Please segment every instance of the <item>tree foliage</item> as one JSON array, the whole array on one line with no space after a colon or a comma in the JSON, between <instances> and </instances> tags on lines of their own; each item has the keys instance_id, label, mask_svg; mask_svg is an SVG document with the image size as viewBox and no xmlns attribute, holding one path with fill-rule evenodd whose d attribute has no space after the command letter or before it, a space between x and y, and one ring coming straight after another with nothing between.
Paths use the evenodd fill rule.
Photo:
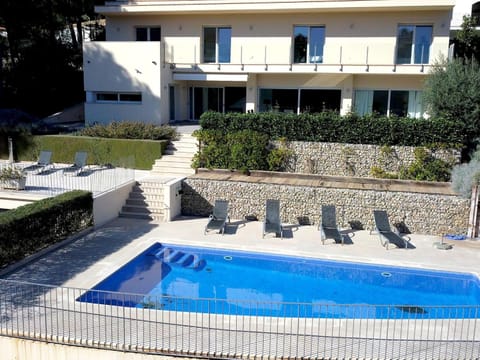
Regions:
<instances>
[{"instance_id":1,"label":"tree foliage","mask_svg":"<svg viewBox=\"0 0 480 360\"><path fill-rule=\"evenodd\" d=\"M20 108L38 116L43 116L79 102L83 101L82 48L81 25L83 21L95 18L94 11L94 0L1 0L0 5L0 26L5 27L7 38L0 38L0 107ZM77 26L77 32L72 30Z\"/></svg>"},{"instance_id":2,"label":"tree foliage","mask_svg":"<svg viewBox=\"0 0 480 360\"><path fill-rule=\"evenodd\" d=\"M437 64L426 79L423 96L430 115L434 118L443 118L450 121L462 124L463 132L465 136L464 143L468 144L474 141L480 134L480 68L479 63L474 60L454 59L454 60Z\"/></svg>"},{"instance_id":3,"label":"tree foliage","mask_svg":"<svg viewBox=\"0 0 480 360\"><path fill-rule=\"evenodd\" d=\"M480 32L476 29L477 19L473 17L468 16L464 16L463 19L461 30L456 33L453 41L455 48L455 55L457 58L468 59L475 59L476 61L480 61Z\"/></svg>"}]
</instances>

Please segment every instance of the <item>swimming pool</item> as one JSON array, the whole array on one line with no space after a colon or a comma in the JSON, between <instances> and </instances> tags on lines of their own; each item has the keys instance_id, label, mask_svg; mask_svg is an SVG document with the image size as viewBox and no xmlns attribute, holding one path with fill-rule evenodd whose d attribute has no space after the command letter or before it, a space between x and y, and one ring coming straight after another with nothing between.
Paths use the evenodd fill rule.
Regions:
<instances>
[{"instance_id":1,"label":"swimming pool","mask_svg":"<svg viewBox=\"0 0 480 360\"><path fill-rule=\"evenodd\" d=\"M459 273L334 261L256 253L181 246L157 243L152 246L81 296L78 300L96 303L167 310L242 315L294 317L332 317L401 318L445 318L456 317L469 318L476 317L480 300L480 279L473 274ZM455 308L454 312L447 311L449 307Z\"/></svg>"}]
</instances>

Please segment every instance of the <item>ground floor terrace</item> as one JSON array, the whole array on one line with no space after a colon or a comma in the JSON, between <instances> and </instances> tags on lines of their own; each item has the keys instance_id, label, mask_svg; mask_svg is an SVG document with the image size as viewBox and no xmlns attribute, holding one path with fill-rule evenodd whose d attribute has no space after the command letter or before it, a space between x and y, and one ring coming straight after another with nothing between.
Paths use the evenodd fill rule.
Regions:
<instances>
[{"instance_id":1,"label":"ground floor terrace","mask_svg":"<svg viewBox=\"0 0 480 360\"><path fill-rule=\"evenodd\" d=\"M78 301L82 294L153 244L160 243L298 256L305 258L315 258L479 274L480 244L477 240L447 241L454 246L451 250L441 250L434 246L442 238L412 233L411 240L416 249L407 250L395 248L388 250L382 247L377 236L365 230L357 231L350 235L351 243L342 246L329 241L323 246L316 226L287 225L283 240L270 235L262 238L262 222L233 219L223 235L214 233L203 234L207 219L180 217L174 221L162 223L120 218L74 239L63 246L2 275L0 291L0 340L3 349L14 349L13 342L23 339L38 340L37 344L51 343L50 354L61 344L76 345L58 350L66 353L78 351L76 346L98 349L100 355L109 356L111 350L129 353L176 355L215 358L250 358L269 359L278 358L341 359L345 358L380 359L472 359L480 357L480 311L478 306L428 309L437 312L457 311L454 317L424 319L415 315L402 318L341 316L312 317L303 316L313 304L298 304L298 316L282 317L260 315L255 304L236 315L217 314L208 310L218 305L219 299L194 299L192 311L185 311L185 299L170 298L181 311L121 306L103 303L91 303ZM322 304L328 309L356 309L350 305ZM386 314L393 308L387 304L378 307ZM406 304L416 299L405 299Z\"/></svg>"}]
</instances>

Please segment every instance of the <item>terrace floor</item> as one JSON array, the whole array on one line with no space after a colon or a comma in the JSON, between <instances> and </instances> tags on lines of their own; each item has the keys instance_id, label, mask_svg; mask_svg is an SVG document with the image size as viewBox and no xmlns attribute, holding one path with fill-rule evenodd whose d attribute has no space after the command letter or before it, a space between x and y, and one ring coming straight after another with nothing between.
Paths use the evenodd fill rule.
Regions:
<instances>
[{"instance_id":1,"label":"terrace floor","mask_svg":"<svg viewBox=\"0 0 480 360\"><path fill-rule=\"evenodd\" d=\"M203 230L207 222L207 218L191 218L181 217L165 224L133 219L118 218L88 233L4 276L3 278L80 288L90 288L151 245L157 242L175 244L290 255L378 264L382 264L474 273L480 275L478 265L480 261L480 240L443 240L454 247L449 250L441 250L435 247L435 243L442 241L440 237L428 235L411 234L411 243L417 248L413 249L402 249L392 246L387 250L381 246L378 236L366 230L350 233L352 244L339 245L328 239L323 246L316 226L287 226L283 240L268 234L262 239L262 222L256 221L249 222L232 220L224 235L211 232L205 235Z\"/></svg>"},{"instance_id":2,"label":"terrace floor","mask_svg":"<svg viewBox=\"0 0 480 360\"><path fill-rule=\"evenodd\" d=\"M480 240L449 241L454 247L450 250L439 250L433 246L440 238L433 236L413 234L410 240L417 248L409 250L394 248L387 250L381 246L378 237L364 230L351 234L352 244L343 246L329 242L322 246L318 230L313 226L287 226L286 236L282 239L269 236L262 238L262 222L232 221L224 235L213 233L203 234L207 218L182 218L166 223L157 223L141 220L118 218L103 226L81 236L8 273L0 274L0 278L34 283L53 285L53 288L40 286L40 303L49 299L48 305L29 306L30 290L11 298L17 303L5 306L6 329L11 326L10 334L36 333L48 327L55 335L54 339L76 339L82 343L82 336L88 336L92 343L120 349L146 345L149 352L187 351L195 346L190 356L210 354L244 354L249 358L299 357L312 359L323 358L472 359L478 358L478 335L475 331L477 319L418 321L396 321L370 320L366 328L362 320L318 319L310 325L304 322L306 335L296 334L301 321L284 319L285 330L278 334L278 321L261 318L240 317L242 330L238 330L238 317L227 320L222 314L215 317L207 314L193 317L154 311L139 312L134 308L127 311L124 307L112 306L87 307L74 299L85 289L93 286L154 243L158 242L302 256L350 261L477 273L480 259ZM392 332L400 331L403 337L395 337ZM24 285L11 283L20 291ZM266 333L258 330L258 324L265 328ZM449 334L460 338L452 342Z\"/></svg>"}]
</instances>

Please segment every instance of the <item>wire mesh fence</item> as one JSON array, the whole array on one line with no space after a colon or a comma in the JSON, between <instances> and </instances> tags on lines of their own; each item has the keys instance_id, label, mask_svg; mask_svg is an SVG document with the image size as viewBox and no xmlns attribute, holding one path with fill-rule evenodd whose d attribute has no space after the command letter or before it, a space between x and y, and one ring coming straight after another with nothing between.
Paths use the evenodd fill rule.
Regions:
<instances>
[{"instance_id":1,"label":"wire mesh fence","mask_svg":"<svg viewBox=\"0 0 480 360\"><path fill-rule=\"evenodd\" d=\"M476 359L480 357L480 306L440 306L404 307L400 313L397 305L352 305L242 301L215 299L178 298L166 296L153 297L144 295L59 287L0 279L0 335L106 349L162 354L190 355L209 358L308 359L338 358L377 359ZM280 316L277 309L284 309ZM426 311L430 317L423 317Z\"/></svg>"}]
</instances>

